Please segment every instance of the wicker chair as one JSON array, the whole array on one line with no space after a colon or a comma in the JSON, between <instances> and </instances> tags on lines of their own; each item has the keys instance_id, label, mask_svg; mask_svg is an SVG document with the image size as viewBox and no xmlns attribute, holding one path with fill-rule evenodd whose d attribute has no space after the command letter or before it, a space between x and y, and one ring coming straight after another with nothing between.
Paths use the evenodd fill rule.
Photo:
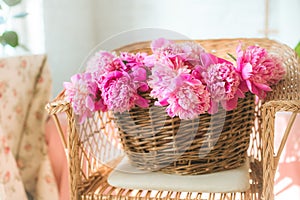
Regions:
<instances>
[{"instance_id":1,"label":"wicker chair","mask_svg":"<svg viewBox=\"0 0 300 200\"><path fill-rule=\"evenodd\" d=\"M283 63L286 68L287 73L285 79L275 86L264 102L259 102L256 107L252 107L255 111L255 118L253 131L250 140L250 145L248 151L248 155L250 162L250 189L244 192L222 193L185 192L141 190L119 188L111 186L107 181L107 177L119 160L122 153L119 152L120 145L117 134L117 130L110 112L105 113L99 112L82 125L76 125L76 118L69 104L65 101L63 92L52 102L48 103L46 108L56 121L67 151L69 164L71 195L72 199L169 199L207 199L214 200L218 199L222 200L247 199L256 200L261 199L270 200L274 199L274 178L281 153L284 147L292 125L300 108L300 60L292 49L287 46L271 40L265 39L241 39L198 40L198 42L208 51L221 57L226 58L228 52L234 54L236 46L240 40L246 45L253 45L257 44L265 48L269 51L282 55L283 59ZM280 145L278 152L274 152L274 130L275 114L279 111L285 111L293 113L288 124L286 131ZM143 51L149 51L149 42L130 44L115 51L128 51L132 52ZM68 131L67 138L64 137L57 114L64 112L68 119ZM99 127L97 131L93 130L95 126Z\"/></svg>"}]
</instances>

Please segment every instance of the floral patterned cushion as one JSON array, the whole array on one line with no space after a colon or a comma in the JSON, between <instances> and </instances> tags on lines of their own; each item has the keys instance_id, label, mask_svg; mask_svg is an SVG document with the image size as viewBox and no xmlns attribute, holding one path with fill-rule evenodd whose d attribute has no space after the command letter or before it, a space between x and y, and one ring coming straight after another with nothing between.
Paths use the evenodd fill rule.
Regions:
<instances>
[{"instance_id":1,"label":"floral patterned cushion","mask_svg":"<svg viewBox=\"0 0 300 200\"><path fill-rule=\"evenodd\" d=\"M6 139L3 132L2 128L0 126L0 199L16 199L23 200L27 199L23 184L14 158L11 151L10 147L6 144Z\"/></svg>"},{"instance_id":2,"label":"floral patterned cushion","mask_svg":"<svg viewBox=\"0 0 300 200\"><path fill-rule=\"evenodd\" d=\"M10 57L0 59L0 124L2 127L7 145L9 146L18 166L22 181L27 192L36 199L58 199L55 197L51 197L51 194L57 194L57 188L53 183L54 177L50 166L45 139L45 123L47 115L44 106L50 99L51 81L49 69L45 55L26 55L28 56ZM45 193L46 197L36 197L41 195L37 190L37 182L39 186L47 184L48 193ZM43 181L45 184L41 184Z\"/></svg>"}]
</instances>

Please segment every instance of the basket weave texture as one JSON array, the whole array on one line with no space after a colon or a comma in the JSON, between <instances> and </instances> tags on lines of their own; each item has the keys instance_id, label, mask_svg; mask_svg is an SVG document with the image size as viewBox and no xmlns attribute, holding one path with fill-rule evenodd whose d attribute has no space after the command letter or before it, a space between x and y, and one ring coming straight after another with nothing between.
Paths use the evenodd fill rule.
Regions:
<instances>
[{"instance_id":1,"label":"basket weave texture","mask_svg":"<svg viewBox=\"0 0 300 200\"><path fill-rule=\"evenodd\" d=\"M226 111L221 108L218 113L211 115L206 113L199 115L198 119L190 120L181 120L177 117L171 118L166 114L164 107L158 107L154 106L154 100L151 98L151 107L146 109L137 107L124 114L115 113L116 123L119 129L119 136L125 152L129 158L132 164L141 169L152 171L161 171L172 174L189 175L195 175L216 172L236 168L244 164L247 156L246 152L249 146L249 140L253 125L254 113L254 102L253 95L247 94L246 99L239 99L238 106L234 111Z\"/></svg>"}]
</instances>

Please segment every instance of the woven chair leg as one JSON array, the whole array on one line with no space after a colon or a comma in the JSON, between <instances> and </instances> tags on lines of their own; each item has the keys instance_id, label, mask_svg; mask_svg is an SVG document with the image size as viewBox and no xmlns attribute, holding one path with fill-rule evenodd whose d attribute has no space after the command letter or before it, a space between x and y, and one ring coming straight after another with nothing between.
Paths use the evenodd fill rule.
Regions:
<instances>
[{"instance_id":1,"label":"woven chair leg","mask_svg":"<svg viewBox=\"0 0 300 200\"><path fill-rule=\"evenodd\" d=\"M78 191L78 187L80 184L79 180L80 181L81 180L80 175L80 171L79 154L78 149L79 151L78 143L79 139L77 138L79 137L77 133L78 133L75 126L76 123L74 114L70 109L67 113L68 121L69 122L68 129L68 140L69 138L68 145L68 149L72 149L72 151L69 151L69 170L70 192L71 200L80 200L80 195Z\"/></svg>"},{"instance_id":2,"label":"woven chair leg","mask_svg":"<svg viewBox=\"0 0 300 200\"><path fill-rule=\"evenodd\" d=\"M263 153L262 151L263 157L263 181L262 196L262 200L273 200L274 198L274 179L276 170L274 166L274 134L275 116L276 112L274 108L268 107L269 108L264 108L262 112L264 117L262 125L262 137Z\"/></svg>"}]
</instances>

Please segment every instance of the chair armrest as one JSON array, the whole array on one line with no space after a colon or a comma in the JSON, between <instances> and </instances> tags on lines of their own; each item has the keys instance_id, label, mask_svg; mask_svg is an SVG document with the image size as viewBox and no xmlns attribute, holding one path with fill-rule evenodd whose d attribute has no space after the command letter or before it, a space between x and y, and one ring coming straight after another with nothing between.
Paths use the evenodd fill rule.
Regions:
<instances>
[{"instance_id":1,"label":"chair armrest","mask_svg":"<svg viewBox=\"0 0 300 200\"><path fill-rule=\"evenodd\" d=\"M52 115L53 118L58 131L65 150L67 151L68 149L67 138L66 140L67 135L64 134L61 123L58 117L58 114L62 113L66 113L67 117L70 118L71 116L71 108L69 102L67 102L64 98L64 91L62 91L54 100L46 104L45 108L50 115Z\"/></svg>"},{"instance_id":2,"label":"chair armrest","mask_svg":"<svg viewBox=\"0 0 300 200\"><path fill-rule=\"evenodd\" d=\"M287 140L288 136L293 125L295 121L297 114L300 113L300 100L287 100L285 101L279 100L275 101L271 101L267 102L263 105L262 112L262 138L267 146L265 147L270 147L270 151L272 149L273 153L275 153L274 150L274 138L275 128L274 130L275 122L275 117L276 113L281 111L288 112L292 112L292 114L289 120L284 134L280 143L280 144L279 148L277 152L274 156L274 170L278 169L277 168L280 157ZM268 143L268 141L272 142L272 144ZM263 148L267 150L269 149Z\"/></svg>"},{"instance_id":3,"label":"chair armrest","mask_svg":"<svg viewBox=\"0 0 300 200\"><path fill-rule=\"evenodd\" d=\"M278 100L274 101L269 101L263 104L263 113L265 109L266 110L269 110L276 113L277 112L281 111L290 112L295 112L300 111L300 100Z\"/></svg>"},{"instance_id":4,"label":"chair armrest","mask_svg":"<svg viewBox=\"0 0 300 200\"><path fill-rule=\"evenodd\" d=\"M286 142L296 118L297 114L300 113L300 100L278 100L274 101L270 101L263 104L262 109L262 131L261 135L262 149L263 173L263 194L270 195L264 197L267 199L273 199L274 195L273 193L274 181L275 174L277 169L280 157L283 150L286 144ZM286 129L282 138L280 142L280 145L277 152L274 151L275 119L276 113L281 111L288 112L293 112L288 122Z\"/></svg>"},{"instance_id":5,"label":"chair armrest","mask_svg":"<svg viewBox=\"0 0 300 200\"><path fill-rule=\"evenodd\" d=\"M64 91L65 93L64 89L54 100L48 103L45 107L45 108L51 116L52 115L65 112L70 109L70 104L64 98Z\"/></svg>"}]
</instances>

